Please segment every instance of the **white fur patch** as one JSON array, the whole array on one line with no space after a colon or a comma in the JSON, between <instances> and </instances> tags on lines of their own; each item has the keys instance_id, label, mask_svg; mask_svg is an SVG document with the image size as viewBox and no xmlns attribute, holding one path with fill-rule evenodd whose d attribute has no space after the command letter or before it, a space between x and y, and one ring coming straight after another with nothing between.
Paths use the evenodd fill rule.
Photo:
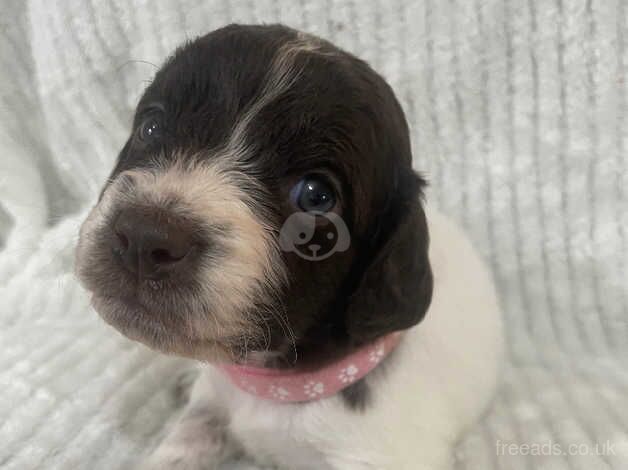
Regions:
<instances>
[{"instance_id":1,"label":"white fur patch","mask_svg":"<svg viewBox=\"0 0 628 470\"><path fill-rule=\"evenodd\" d=\"M312 36L300 32L296 39L288 41L278 49L266 75L262 89L255 100L237 121L226 145L226 152L236 155L242 155L247 151L246 138L250 124L263 108L289 90L294 84L301 74L302 70L296 65L295 61L298 55L305 53L322 54L320 40Z\"/></svg>"}]
</instances>

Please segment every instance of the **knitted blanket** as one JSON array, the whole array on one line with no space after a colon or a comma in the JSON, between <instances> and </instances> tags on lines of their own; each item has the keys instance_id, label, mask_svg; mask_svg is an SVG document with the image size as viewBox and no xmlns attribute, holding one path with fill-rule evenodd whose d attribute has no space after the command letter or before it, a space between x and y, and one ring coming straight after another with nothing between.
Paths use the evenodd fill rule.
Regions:
<instances>
[{"instance_id":1,"label":"knitted blanket","mask_svg":"<svg viewBox=\"0 0 628 470\"><path fill-rule=\"evenodd\" d=\"M0 465L5 470L52 469L127 469L154 445L178 405L173 389L178 374L189 363L157 354L125 339L98 319L72 274L73 248L85 209L92 203L128 133L135 103L158 65L180 42L231 22L280 22L324 37L368 60L392 85L404 107L412 131L415 165L431 182L428 200L463 225L493 270L504 311L509 352L503 386L490 412L460 443L456 452L456 469L628 469L628 107L626 73L628 58L628 3L624 0L402 0L392 1L322 0L181 0L165 2L109 0L3 0L0 9Z\"/></svg>"}]
</instances>

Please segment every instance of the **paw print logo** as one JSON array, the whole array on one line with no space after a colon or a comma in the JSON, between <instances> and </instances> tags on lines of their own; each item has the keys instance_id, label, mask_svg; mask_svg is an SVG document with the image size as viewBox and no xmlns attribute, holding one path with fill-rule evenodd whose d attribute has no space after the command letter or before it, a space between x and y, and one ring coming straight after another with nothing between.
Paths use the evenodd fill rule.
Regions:
<instances>
[{"instance_id":1,"label":"paw print logo","mask_svg":"<svg viewBox=\"0 0 628 470\"><path fill-rule=\"evenodd\" d=\"M343 369L342 368L338 376L339 380L343 383L350 383L355 381L358 369L355 365L351 364Z\"/></svg>"},{"instance_id":2,"label":"paw print logo","mask_svg":"<svg viewBox=\"0 0 628 470\"><path fill-rule=\"evenodd\" d=\"M324 384L320 382L310 381L304 385L304 391L307 396L311 398L315 398L323 393L325 389Z\"/></svg>"},{"instance_id":3,"label":"paw print logo","mask_svg":"<svg viewBox=\"0 0 628 470\"><path fill-rule=\"evenodd\" d=\"M369 361L373 363L379 363L382 359L384 355L384 349L382 345L378 345L378 346L371 350L369 353L368 358L369 356Z\"/></svg>"},{"instance_id":4,"label":"paw print logo","mask_svg":"<svg viewBox=\"0 0 628 470\"><path fill-rule=\"evenodd\" d=\"M350 245L350 233L346 224L340 216L333 212L307 211L309 212L297 212L291 215L284 223L280 230L279 239L280 248L286 252L292 252L301 258L310 261L317 261L326 259L335 253L346 251ZM317 220L327 220L325 231L317 224Z\"/></svg>"},{"instance_id":5,"label":"paw print logo","mask_svg":"<svg viewBox=\"0 0 628 470\"><path fill-rule=\"evenodd\" d=\"M276 386L272 385L269 390L270 394L276 399L282 400L286 400L290 394L285 388L278 386Z\"/></svg>"}]
</instances>

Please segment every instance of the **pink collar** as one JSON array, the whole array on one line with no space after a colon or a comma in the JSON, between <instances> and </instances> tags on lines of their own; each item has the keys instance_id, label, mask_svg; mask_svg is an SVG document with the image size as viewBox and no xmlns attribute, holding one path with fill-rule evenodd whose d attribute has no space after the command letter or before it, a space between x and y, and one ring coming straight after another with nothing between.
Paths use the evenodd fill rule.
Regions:
<instances>
[{"instance_id":1,"label":"pink collar","mask_svg":"<svg viewBox=\"0 0 628 470\"><path fill-rule=\"evenodd\" d=\"M376 367L399 343L401 336L401 332L395 332L382 337L341 359L318 370L312 371L284 370L228 364L218 366L235 386L251 394L264 399L280 402L303 402L332 396L363 377Z\"/></svg>"}]
</instances>

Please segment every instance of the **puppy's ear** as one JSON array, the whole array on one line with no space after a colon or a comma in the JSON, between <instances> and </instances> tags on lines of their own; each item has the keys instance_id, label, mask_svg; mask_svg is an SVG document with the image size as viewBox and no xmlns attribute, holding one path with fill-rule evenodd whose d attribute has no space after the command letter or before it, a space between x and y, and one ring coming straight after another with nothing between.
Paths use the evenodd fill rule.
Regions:
<instances>
[{"instance_id":1,"label":"puppy's ear","mask_svg":"<svg viewBox=\"0 0 628 470\"><path fill-rule=\"evenodd\" d=\"M346 325L350 338L355 344L363 343L390 332L409 328L422 320L431 302L433 282L428 256L429 237L425 215L421 203L423 180L409 168L403 175L398 177L395 186L395 193L391 198L384 216L376 229L375 244L369 248L368 262L361 268L362 273L347 308Z\"/></svg>"}]
</instances>

